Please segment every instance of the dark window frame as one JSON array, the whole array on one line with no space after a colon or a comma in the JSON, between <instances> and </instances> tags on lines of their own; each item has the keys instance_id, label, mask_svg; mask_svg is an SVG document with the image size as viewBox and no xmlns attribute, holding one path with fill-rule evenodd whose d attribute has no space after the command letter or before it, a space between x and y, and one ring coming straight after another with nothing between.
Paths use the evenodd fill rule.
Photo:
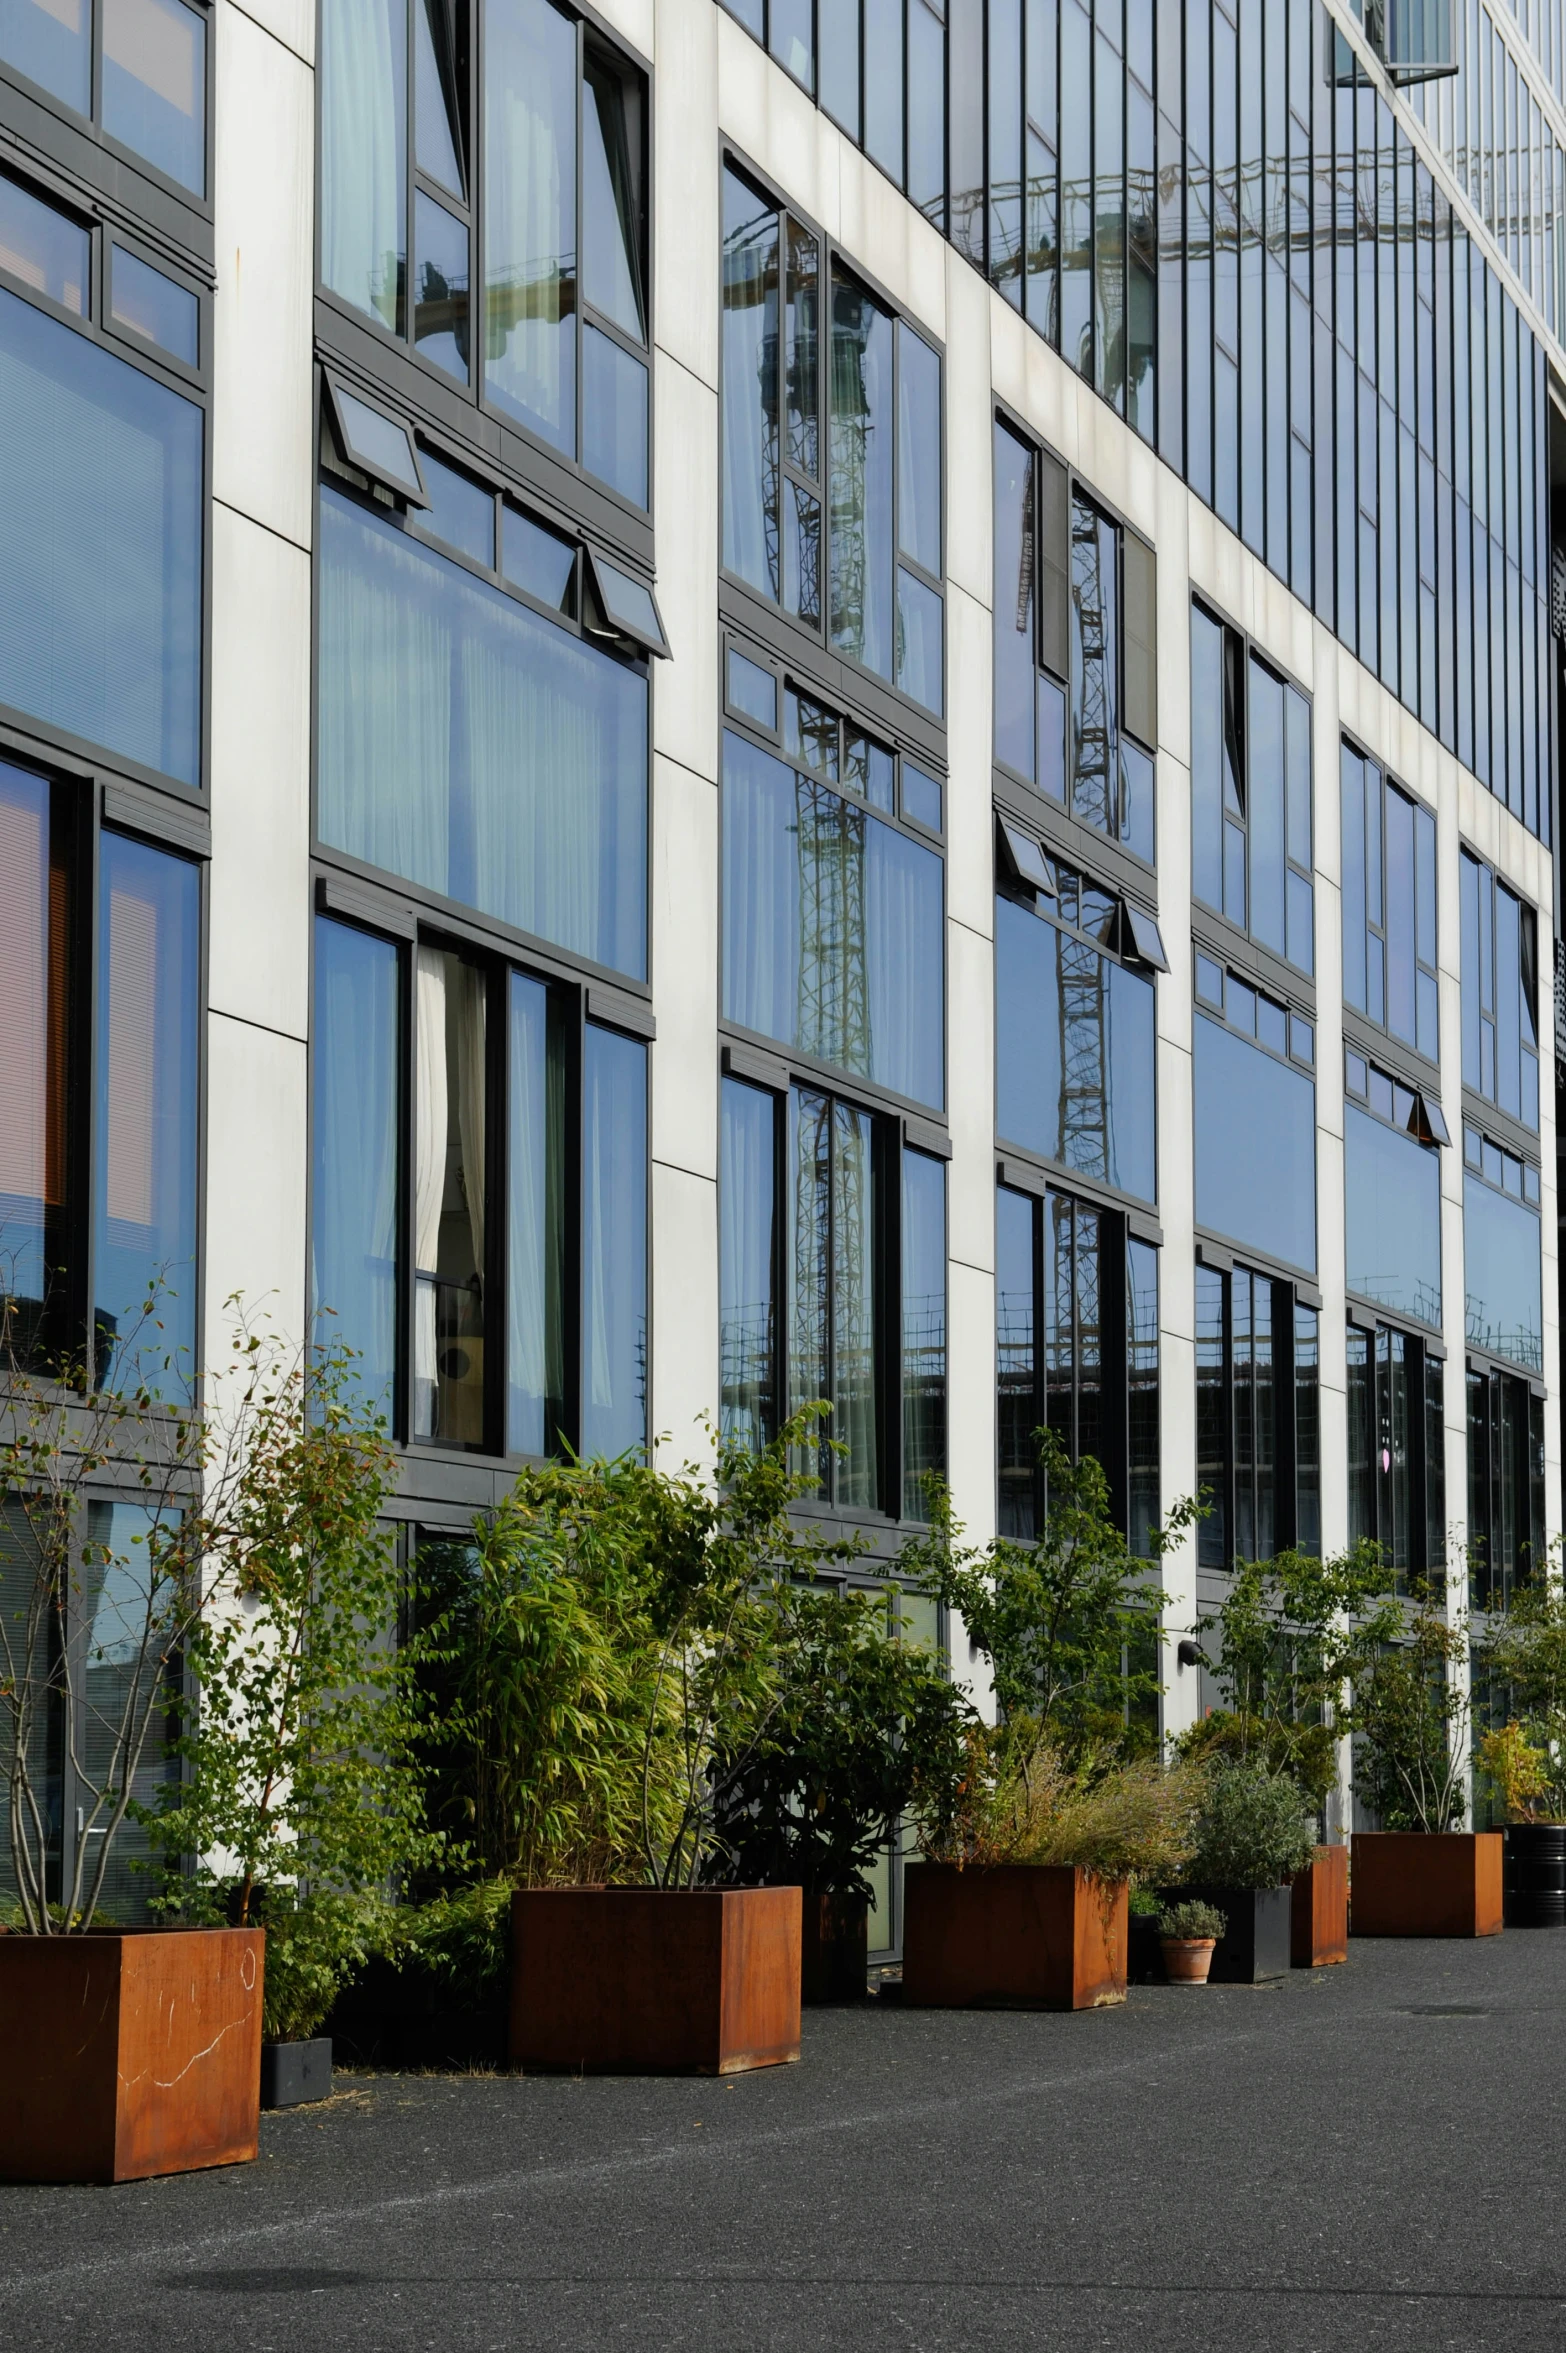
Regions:
<instances>
[{"instance_id":1,"label":"dark window frame","mask_svg":"<svg viewBox=\"0 0 1566 2353\"><path fill-rule=\"evenodd\" d=\"M1284 1274L1247 1252L1230 1251L1197 1242L1198 1283L1203 1273L1219 1286L1221 1325L1218 1387L1223 1427L1219 1435L1219 1491L1213 1498L1212 1518L1198 1527L1198 1564L1201 1575L1229 1575L1238 1557L1241 1391L1237 1383L1234 1289L1237 1277L1269 1291L1272 1503L1273 1525L1270 1558L1302 1543L1300 1424L1302 1389L1314 1387L1316 1399L1315 1508L1319 1549L1321 1474L1320 1445L1321 1299L1313 1282ZM1316 1319L1314 1382L1302 1382L1301 1370L1302 1314ZM1200 1461L1202 1402L1201 1350L1214 1344L1197 1329L1196 1410ZM1250 1499L1253 1528L1261 1510L1254 1437L1250 1465ZM1253 1376L1249 1387L1253 1412L1260 1387ZM1215 1543L1222 1543L1224 1558L1213 1557Z\"/></svg>"},{"instance_id":2,"label":"dark window frame","mask_svg":"<svg viewBox=\"0 0 1566 2353\"><path fill-rule=\"evenodd\" d=\"M1380 857L1382 916L1376 923L1366 910L1364 928L1366 942L1379 940L1382 952L1382 989L1384 1009L1390 1002L1391 933L1388 906L1388 796L1393 794L1410 807L1414 849L1413 890L1414 937L1411 943L1416 998L1415 1029L1418 1033L1417 997L1421 980L1429 980L1435 991L1437 1033L1435 1057L1426 1054L1415 1042L1349 1000L1345 973L1341 994L1346 1033L1358 1029L1375 1057L1388 1050L1410 1056L1425 1073L1439 1068L1440 1040L1439 982L1440 960L1440 842L1438 814L1420 794L1406 784L1348 728L1340 728L1340 780L1343 750L1349 751L1365 768L1367 791L1371 774L1378 780L1380 795ZM1421 817L1431 822L1430 841L1435 861L1434 891L1436 939L1434 963L1421 957L1418 946L1419 850ZM1348 952L1348 925L1342 925L1345 959ZM1340 792L1340 852L1343 826L1343 800ZM1346 874L1341 896L1347 898Z\"/></svg>"},{"instance_id":3,"label":"dark window frame","mask_svg":"<svg viewBox=\"0 0 1566 2353\"><path fill-rule=\"evenodd\" d=\"M1407 1595L1414 1581L1444 1578L1447 1550L1445 1435L1447 1353L1441 1338L1412 1319L1356 1302L1349 1307L1345 1331L1350 1534L1377 1542L1400 1594ZM1395 1344L1401 1343L1410 1407L1404 1444L1409 1506L1407 1561L1398 1563L1394 1492L1396 1432L1392 1361ZM1355 1528L1353 1445L1356 1385L1367 1393L1369 1454L1362 1473L1368 1483L1369 1523ZM1364 1369L1356 1384L1356 1361ZM1439 1418L1434 1392L1440 1390Z\"/></svg>"},{"instance_id":4,"label":"dark window frame","mask_svg":"<svg viewBox=\"0 0 1566 2353\"><path fill-rule=\"evenodd\" d=\"M1225 706L1222 731L1228 736L1237 720L1237 740L1232 744L1239 774L1242 805L1238 818L1221 812L1222 826L1237 825L1245 837L1246 921L1243 926L1192 890L1192 921L1197 930L1216 924L1219 939L1243 944L1260 962L1260 968L1286 978L1291 989L1308 989L1314 1002L1317 984L1315 859L1317 830L1314 796L1315 699L1276 659L1264 644L1231 619L1206 592L1192 591L1191 607L1221 632ZM1310 774L1309 813L1312 855L1310 867L1302 866L1288 850L1286 765L1283 782L1285 934L1287 940L1287 891L1290 877L1304 881L1311 894L1311 965L1302 967L1255 935L1252 929L1253 889L1250 762L1252 734L1250 711L1253 662L1266 671L1285 691L1305 703L1310 725ZM1230 704L1237 686L1238 711ZM1233 948L1226 944L1222 953L1232 958Z\"/></svg>"},{"instance_id":5,"label":"dark window frame","mask_svg":"<svg viewBox=\"0 0 1566 2353\"><path fill-rule=\"evenodd\" d=\"M203 157L205 185L197 191L163 171L155 162L104 129L99 118L102 102L102 0L92 0L90 110L84 115L12 64L0 59L0 80L16 98L0 105L0 120L13 121L30 146L42 146L47 155L96 186L106 199L122 204L128 199L150 226L159 226L183 213L209 231L215 219L216 35L218 18L210 0L182 0L204 25ZM145 196L136 185L138 179L147 183Z\"/></svg>"}]
</instances>

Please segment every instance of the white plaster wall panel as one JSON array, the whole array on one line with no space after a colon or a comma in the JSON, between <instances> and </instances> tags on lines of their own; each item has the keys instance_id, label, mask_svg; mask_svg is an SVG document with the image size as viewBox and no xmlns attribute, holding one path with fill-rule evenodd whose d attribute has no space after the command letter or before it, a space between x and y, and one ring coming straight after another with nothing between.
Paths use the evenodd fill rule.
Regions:
<instances>
[{"instance_id":1,"label":"white plaster wall panel","mask_svg":"<svg viewBox=\"0 0 1566 2353\"><path fill-rule=\"evenodd\" d=\"M1315 639L1312 751L1315 884L1314 936L1317 978L1316 1071L1318 1136L1325 1121L1328 1138L1318 1142L1318 1283L1323 1301L1320 1332L1321 1500L1323 1549L1328 1556L1345 1548L1348 1538L1347 1435L1345 1324L1346 1302L1343 1256L1345 1202L1343 1160L1343 1040L1340 987L1342 955L1339 692L1344 671L1334 640L1317 625Z\"/></svg>"},{"instance_id":2,"label":"white plaster wall panel","mask_svg":"<svg viewBox=\"0 0 1566 2353\"><path fill-rule=\"evenodd\" d=\"M889 178L840 133L835 134L838 187L838 238L844 250L892 301L939 340L945 338L947 305L946 282L949 250L943 238L907 201Z\"/></svg>"},{"instance_id":3,"label":"white plaster wall panel","mask_svg":"<svg viewBox=\"0 0 1566 2353\"><path fill-rule=\"evenodd\" d=\"M307 1136L307 1057L303 1043L214 1012L207 1025L207 1124L205 1310L207 1361L226 1362L233 1319L224 1302L237 1293L247 1314L261 1318L290 1351L304 1339Z\"/></svg>"},{"instance_id":4,"label":"white plaster wall panel","mask_svg":"<svg viewBox=\"0 0 1566 2353\"><path fill-rule=\"evenodd\" d=\"M214 495L302 546L310 545L313 504L311 329L313 290L314 77L297 56L229 3L221 0L216 20L215 241L218 287L215 309L213 471Z\"/></svg>"},{"instance_id":5,"label":"white plaster wall panel","mask_svg":"<svg viewBox=\"0 0 1566 2353\"><path fill-rule=\"evenodd\" d=\"M220 504L213 515L212 729L211 790L213 853L211 878L210 999L213 1008L303 1039L308 1031L310 687L310 559L306 552Z\"/></svg>"},{"instance_id":6,"label":"white plaster wall panel","mask_svg":"<svg viewBox=\"0 0 1566 2353\"><path fill-rule=\"evenodd\" d=\"M993 454L989 329L991 297L972 269L951 253L947 265L947 343L945 373L946 546L948 579L988 609L993 597Z\"/></svg>"},{"instance_id":7,"label":"white plaster wall panel","mask_svg":"<svg viewBox=\"0 0 1566 2353\"><path fill-rule=\"evenodd\" d=\"M1008 303L992 306L989 331L990 347L991 385L994 396L1009 406L1017 415L1035 423L1032 359L1034 352L1042 349L1039 338ZM1053 370L1040 370L1040 381L1053 375Z\"/></svg>"},{"instance_id":8,"label":"white plaster wall panel","mask_svg":"<svg viewBox=\"0 0 1566 2353\"><path fill-rule=\"evenodd\" d=\"M991 764L993 683L991 614L960 589L949 587L946 601L948 730L947 913L987 937L993 933L994 867Z\"/></svg>"},{"instance_id":9,"label":"white plaster wall panel","mask_svg":"<svg viewBox=\"0 0 1566 2353\"><path fill-rule=\"evenodd\" d=\"M953 1505L970 1541L983 1544L995 1534L996 1424L994 1275L958 1261L949 1267L948 1447Z\"/></svg>"},{"instance_id":10,"label":"white plaster wall panel","mask_svg":"<svg viewBox=\"0 0 1566 2353\"><path fill-rule=\"evenodd\" d=\"M1190 605L1188 495L1165 468L1156 469L1152 528L1157 557L1158 746L1188 766L1190 758L1190 701L1189 619ZM1160 787L1158 838L1160 911L1167 879L1164 824L1165 793ZM1188 883L1188 856L1181 870ZM1189 829L1189 801L1187 784L1186 823Z\"/></svg>"},{"instance_id":11,"label":"white plaster wall panel","mask_svg":"<svg viewBox=\"0 0 1566 2353\"><path fill-rule=\"evenodd\" d=\"M598 17L650 63L663 63L655 47L660 14L654 0L592 0ZM711 12L691 9L692 16Z\"/></svg>"},{"instance_id":12,"label":"white plaster wall panel","mask_svg":"<svg viewBox=\"0 0 1566 2353\"><path fill-rule=\"evenodd\" d=\"M717 1168L719 848L719 797L715 785L673 762L659 758L654 767L652 853L652 978L658 1033L652 1057L652 1153L656 1159L715 1180Z\"/></svg>"},{"instance_id":13,"label":"white plaster wall panel","mask_svg":"<svg viewBox=\"0 0 1566 2353\"><path fill-rule=\"evenodd\" d=\"M837 133L798 85L732 20L718 11L718 118L722 132L807 215L834 237L838 229Z\"/></svg>"},{"instance_id":14,"label":"white plaster wall panel","mask_svg":"<svg viewBox=\"0 0 1566 2353\"><path fill-rule=\"evenodd\" d=\"M718 15L713 6L692 5L692 0L658 0L654 107L652 247L653 308L656 342L696 377L715 389L719 383L721 195L717 92ZM671 519L660 501L656 511L660 535Z\"/></svg>"},{"instance_id":15,"label":"white plaster wall panel","mask_svg":"<svg viewBox=\"0 0 1566 2353\"><path fill-rule=\"evenodd\" d=\"M948 1182L948 1255L989 1271L994 1266L994 973L992 945L961 924L947 924L948 975L948 1068L949 1124L953 1153Z\"/></svg>"},{"instance_id":16,"label":"white plaster wall panel","mask_svg":"<svg viewBox=\"0 0 1566 2353\"><path fill-rule=\"evenodd\" d=\"M651 1174L652 1259L649 1430L665 1469L710 1459L710 1443L702 1427L703 1415L716 1416L719 1403L719 1339L717 1189L712 1181L654 1159Z\"/></svg>"},{"instance_id":17,"label":"white plaster wall panel","mask_svg":"<svg viewBox=\"0 0 1566 2353\"><path fill-rule=\"evenodd\" d=\"M276 41L293 52L304 64L314 66L316 46L317 8L314 0L243 0L243 6L234 6L234 13L241 14Z\"/></svg>"},{"instance_id":18,"label":"white plaster wall panel","mask_svg":"<svg viewBox=\"0 0 1566 2353\"><path fill-rule=\"evenodd\" d=\"M718 401L713 389L664 352L655 352L654 510L657 516L657 591L673 658L653 664L653 742L656 750L710 777L716 775L719 716L718 631L715 587L718 562Z\"/></svg>"}]
</instances>

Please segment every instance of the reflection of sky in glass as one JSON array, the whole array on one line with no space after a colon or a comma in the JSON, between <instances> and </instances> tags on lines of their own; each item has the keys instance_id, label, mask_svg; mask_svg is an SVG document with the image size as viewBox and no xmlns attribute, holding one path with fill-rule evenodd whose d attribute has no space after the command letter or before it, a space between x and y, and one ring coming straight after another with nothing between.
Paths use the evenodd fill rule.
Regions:
<instances>
[{"instance_id":1,"label":"reflection of sky in glass","mask_svg":"<svg viewBox=\"0 0 1566 2353\"><path fill-rule=\"evenodd\" d=\"M1465 1325L1468 1344L1536 1371L1542 1371L1541 1227L1538 1213L1502 1195L1469 1172L1464 1175Z\"/></svg>"},{"instance_id":2,"label":"reflection of sky in glass","mask_svg":"<svg viewBox=\"0 0 1566 2353\"><path fill-rule=\"evenodd\" d=\"M1346 1106L1345 1149L1346 1203L1346 1278L1349 1291L1438 1328L1441 1316L1441 1275L1439 1165L1437 1153L1351 1105Z\"/></svg>"},{"instance_id":3,"label":"reflection of sky in glass","mask_svg":"<svg viewBox=\"0 0 1566 2353\"><path fill-rule=\"evenodd\" d=\"M1195 1022L1194 1087L1196 1214L1197 1226L1309 1271L1316 1265L1314 1084L1303 1074L1201 1015Z\"/></svg>"}]
</instances>

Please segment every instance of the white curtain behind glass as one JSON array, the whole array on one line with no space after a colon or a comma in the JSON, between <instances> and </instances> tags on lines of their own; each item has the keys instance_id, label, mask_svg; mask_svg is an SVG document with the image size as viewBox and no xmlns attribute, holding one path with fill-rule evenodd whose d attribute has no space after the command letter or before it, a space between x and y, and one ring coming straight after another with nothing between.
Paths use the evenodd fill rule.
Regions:
<instances>
[{"instance_id":1,"label":"white curtain behind glass","mask_svg":"<svg viewBox=\"0 0 1566 2353\"><path fill-rule=\"evenodd\" d=\"M485 91L486 170L485 359L487 388L563 449L575 447L575 209L576 27L544 0L493 0L487 12Z\"/></svg>"},{"instance_id":2,"label":"white curtain behind glass","mask_svg":"<svg viewBox=\"0 0 1566 2353\"><path fill-rule=\"evenodd\" d=\"M323 0L321 32L322 114L322 277L329 287L397 332L400 282L405 259L406 23L404 0Z\"/></svg>"}]
</instances>

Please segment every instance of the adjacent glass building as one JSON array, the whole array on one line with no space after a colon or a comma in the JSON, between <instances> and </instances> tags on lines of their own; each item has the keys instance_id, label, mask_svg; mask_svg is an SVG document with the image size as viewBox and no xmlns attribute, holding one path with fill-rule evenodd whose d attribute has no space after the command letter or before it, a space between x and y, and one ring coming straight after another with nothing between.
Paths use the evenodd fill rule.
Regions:
<instances>
[{"instance_id":1,"label":"adjacent glass building","mask_svg":"<svg viewBox=\"0 0 1566 2353\"><path fill-rule=\"evenodd\" d=\"M1138 1556L1180 1496L1205 1491L1200 1531L1163 1564L1167 1728L1211 1696L1174 1650L1239 1559L1376 1540L1398 1573L1491 1608L1537 1567L1561 1516L1556 1135L1561 642L1566 630L1566 329L1560 8L1377 10L1318 0L666 0L644 54L621 11L543 0L320 0L313 63L191 0L99 0L70 16L20 0L0 16L0 397L21 462L0 492L0 1068L0 1276L18 1354L181 1398L221 1357L235 1293L305 1346L339 1342L400 1455L399 1542L449 1540L532 1458L704 1448L703 1416L756 1443L825 1399L811 1508L864 1541L867 1578L924 1519L933 1475L976 1537L1039 1530L1038 1432L1097 1459ZM225 75L253 109L243 138L214 103ZM888 1868L876 1933L896 1942L896 1874Z\"/></svg>"}]
</instances>

